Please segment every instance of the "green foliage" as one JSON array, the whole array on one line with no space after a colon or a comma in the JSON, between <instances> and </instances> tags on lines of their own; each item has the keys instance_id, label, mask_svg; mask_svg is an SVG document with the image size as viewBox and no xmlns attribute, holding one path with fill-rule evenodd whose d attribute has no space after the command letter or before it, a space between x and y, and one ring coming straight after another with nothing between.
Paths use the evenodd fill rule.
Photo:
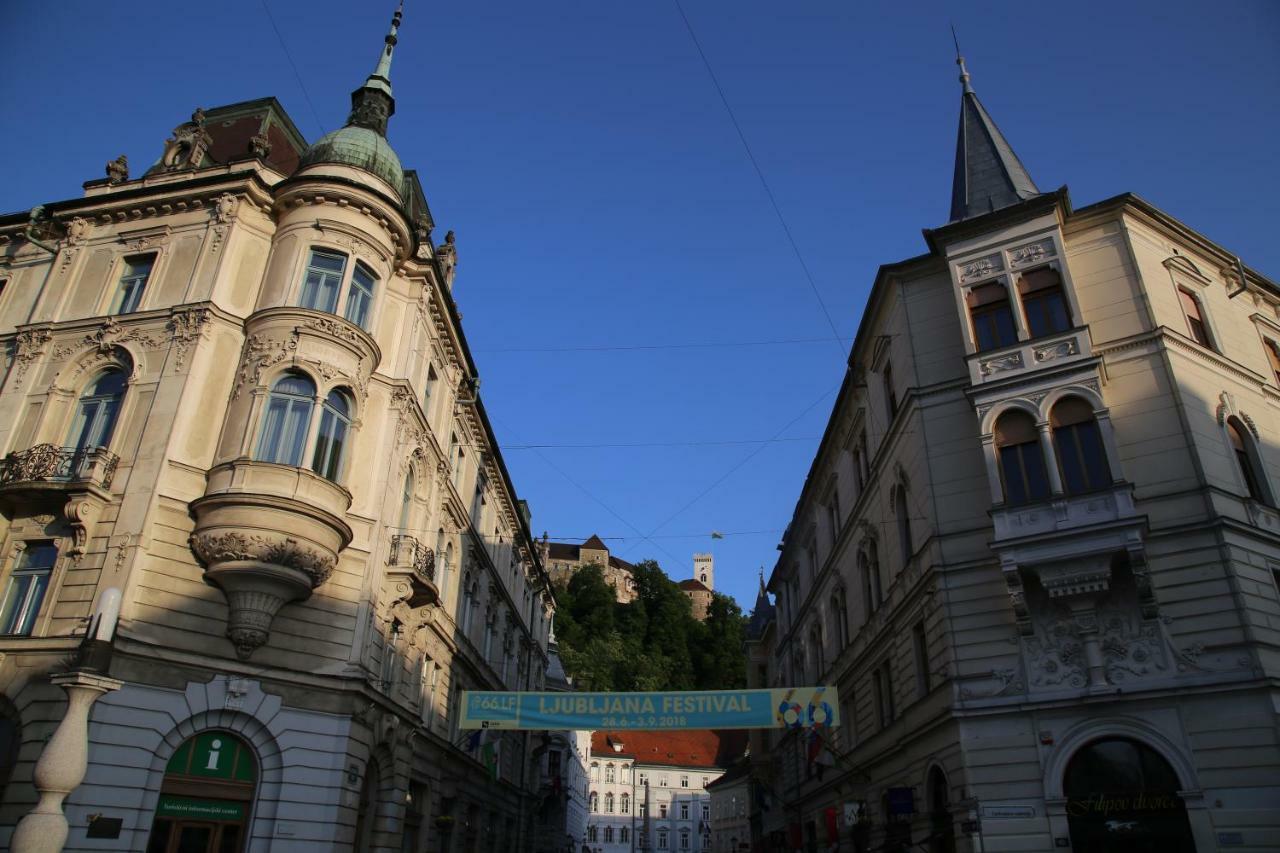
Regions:
<instances>
[{"instance_id":1,"label":"green foliage","mask_svg":"<svg viewBox=\"0 0 1280 853\"><path fill-rule=\"evenodd\" d=\"M636 601L620 605L600 566L588 566L575 573L567 584L557 585L556 635L563 664L582 690L646 691L705 689L733 689L745 687L745 655L743 649L746 619L732 598L718 593L713 597L705 623L693 619L689 598L665 574L655 561L647 560L636 565L633 572L637 593Z\"/></svg>"}]
</instances>

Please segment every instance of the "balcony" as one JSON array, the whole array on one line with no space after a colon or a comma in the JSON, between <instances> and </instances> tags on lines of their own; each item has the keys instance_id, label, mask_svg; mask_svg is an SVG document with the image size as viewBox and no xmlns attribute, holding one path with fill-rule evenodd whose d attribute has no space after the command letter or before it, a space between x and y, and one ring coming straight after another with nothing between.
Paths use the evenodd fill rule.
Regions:
<instances>
[{"instance_id":1,"label":"balcony","mask_svg":"<svg viewBox=\"0 0 1280 853\"><path fill-rule=\"evenodd\" d=\"M414 608L437 603L440 599L440 593L435 580L435 552L424 546L413 536L395 533L391 538L391 544L387 573L389 582L394 585L393 598L405 602L409 607Z\"/></svg>"},{"instance_id":2,"label":"balcony","mask_svg":"<svg viewBox=\"0 0 1280 853\"><path fill-rule=\"evenodd\" d=\"M83 553L98 518L111 496L110 489L119 461L118 456L103 447L60 447L46 443L35 445L27 450L8 454L0 463L0 502L8 509L46 508L50 504L58 506L72 533L73 540L70 552L74 556Z\"/></svg>"},{"instance_id":3,"label":"balcony","mask_svg":"<svg viewBox=\"0 0 1280 853\"><path fill-rule=\"evenodd\" d=\"M23 490L36 491L65 491L66 486L91 487L108 492L120 458L103 447L60 447L50 444L39 444L25 451L8 454L0 463L0 489L6 492Z\"/></svg>"},{"instance_id":4,"label":"balcony","mask_svg":"<svg viewBox=\"0 0 1280 853\"><path fill-rule=\"evenodd\" d=\"M352 530L343 518L352 501L349 491L307 469L239 458L210 469L205 495L190 504L197 521L190 545L206 567L205 578L224 591L230 610L227 635L243 660L268 641L271 620L284 604L305 599L330 576L341 551L352 541Z\"/></svg>"},{"instance_id":5,"label":"balcony","mask_svg":"<svg viewBox=\"0 0 1280 853\"><path fill-rule=\"evenodd\" d=\"M1083 530L1108 528L1138 519L1133 497L1133 486L1121 482L1106 489L1078 495L1058 495L1049 500L1020 506L1000 506L991 511L995 532L993 544L997 548L1005 544L1014 543L1033 548L1049 544L1062 537L1077 537Z\"/></svg>"}]
</instances>

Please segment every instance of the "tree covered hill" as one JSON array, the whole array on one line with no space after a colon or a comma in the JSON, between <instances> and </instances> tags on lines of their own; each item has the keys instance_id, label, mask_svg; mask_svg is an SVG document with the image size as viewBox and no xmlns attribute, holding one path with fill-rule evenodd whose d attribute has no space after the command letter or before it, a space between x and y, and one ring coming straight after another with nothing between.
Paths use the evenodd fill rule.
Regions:
<instances>
[{"instance_id":1,"label":"tree covered hill","mask_svg":"<svg viewBox=\"0 0 1280 853\"><path fill-rule=\"evenodd\" d=\"M645 691L707 689L736 689L746 687L743 645L746 619L733 598L715 592L705 623L693 619L689 599L655 562L649 559L633 566L637 597L632 603L618 603L599 566L588 565L555 587L558 601L555 620L555 634L564 666L580 690Z\"/></svg>"}]
</instances>

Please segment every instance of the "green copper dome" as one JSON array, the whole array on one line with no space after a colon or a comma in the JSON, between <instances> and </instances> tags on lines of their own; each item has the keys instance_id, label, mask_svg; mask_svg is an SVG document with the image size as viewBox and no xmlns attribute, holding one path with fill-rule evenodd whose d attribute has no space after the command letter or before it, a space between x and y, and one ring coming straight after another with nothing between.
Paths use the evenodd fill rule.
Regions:
<instances>
[{"instance_id":1,"label":"green copper dome","mask_svg":"<svg viewBox=\"0 0 1280 853\"><path fill-rule=\"evenodd\" d=\"M400 160L385 138L377 131L364 127L348 125L326 135L309 147L300 160L299 169L312 165L326 163L342 164L361 168L381 178L402 194L404 175Z\"/></svg>"}]
</instances>

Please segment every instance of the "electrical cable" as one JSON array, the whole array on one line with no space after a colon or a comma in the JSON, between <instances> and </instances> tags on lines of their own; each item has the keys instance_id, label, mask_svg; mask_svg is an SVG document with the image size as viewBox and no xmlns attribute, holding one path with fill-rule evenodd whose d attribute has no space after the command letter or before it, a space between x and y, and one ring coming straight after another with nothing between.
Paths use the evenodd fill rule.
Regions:
<instances>
[{"instance_id":1,"label":"electrical cable","mask_svg":"<svg viewBox=\"0 0 1280 853\"><path fill-rule=\"evenodd\" d=\"M516 347L510 348L476 349L475 353L567 353L590 352L631 351L657 351L679 349L737 348L820 343L824 343L831 339L825 337L818 338L804 338L746 341L716 342L700 342L642 345L592 345L557 347Z\"/></svg>"},{"instance_id":2,"label":"electrical cable","mask_svg":"<svg viewBox=\"0 0 1280 853\"><path fill-rule=\"evenodd\" d=\"M266 0L261 0L261 4L276 35L285 56L294 73L297 82L319 128L322 136L326 133L324 126L306 88L301 75L288 49L281 32L269 8Z\"/></svg>"},{"instance_id":3,"label":"electrical cable","mask_svg":"<svg viewBox=\"0 0 1280 853\"><path fill-rule=\"evenodd\" d=\"M680 0L673 0L694 45L742 144L749 160L755 171L812 291L832 332L833 340L844 358L844 342L818 289L816 283L768 182L752 150L736 116L683 7Z\"/></svg>"}]
</instances>

